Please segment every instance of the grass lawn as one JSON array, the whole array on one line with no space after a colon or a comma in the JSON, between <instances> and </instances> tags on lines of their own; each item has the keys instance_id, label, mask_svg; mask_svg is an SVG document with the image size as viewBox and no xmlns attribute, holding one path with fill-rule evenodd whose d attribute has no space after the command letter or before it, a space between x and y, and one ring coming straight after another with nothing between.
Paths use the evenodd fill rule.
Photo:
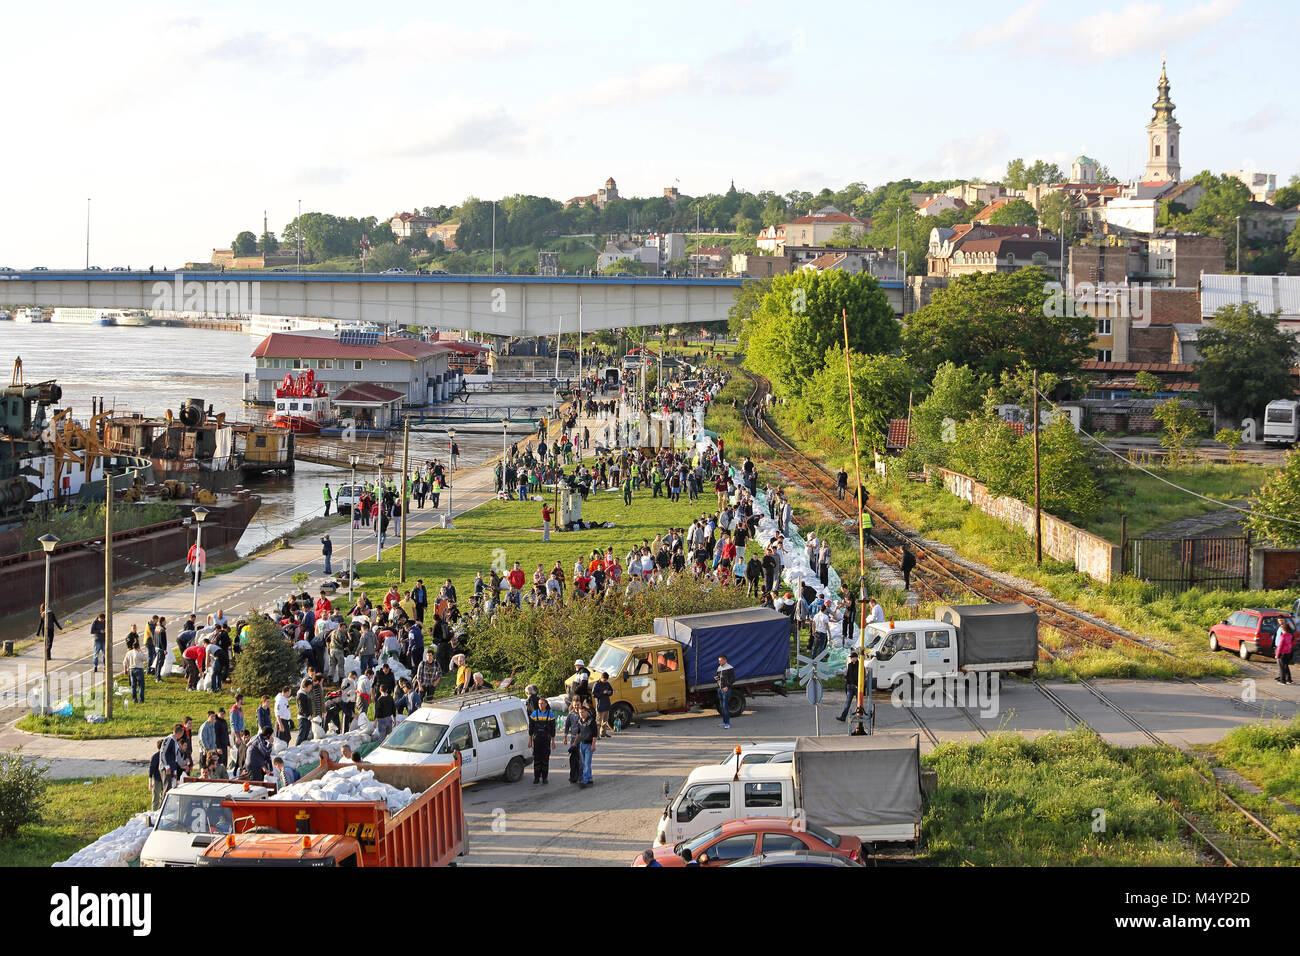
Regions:
<instances>
[{"instance_id":1,"label":"grass lawn","mask_svg":"<svg viewBox=\"0 0 1300 956\"><path fill-rule=\"evenodd\" d=\"M1180 808L1216 834L1215 838L1237 861L1257 865L1280 865L1295 862L1288 852L1254 835L1243 818L1220 805L1213 787L1196 775L1194 764L1181 754L1149 748L1123 750L1109 746L1083 729L1066 734L1050 734L1031 741L1002 732L976 744L943 744L922 759L937 771L938 789L927 804L923 825L925 861L942 865L1008 866L1192 866L1206 860L1205 848L1190 835L1169 804L1156 799L1176 800ZM1267 820L1291 840L1299 834L1294 826L1271 815Z\"/></svg>"},{"instance_id":2,"label":"grass lawn","mask_svg":"<svg viewBox=\"0 0 1300 956\"><path fill-rule=\"evenodd\" d=\"M1268 793L1296 804L1300 804L1300 718L1278 726L1250 725L1237 728L1210 749L1219 762L1235 770Z\"/></svg>"},{"instance_id":3,"label":"grass lawn","mask_svg":"<svg viewBox=\"0 0 1300 956\"><path fill-rule=\"evenodd\" d=\"M124 824L132 816L149 808L149 794L145 775L51 781L42 824L21 828L16 838L0 841L0 867L47 867L66 858L106 833Z\"/></svg>"},{"instance_id":4,"label":"grass lawn","mask_svg":"<svg viewBox=\"0 0 1300 956\"><path fill-rule=\"evenodd\" d=\"M1119 485L1110 505L1100 510L1096 516L1081 525L1084 529L1116 543L1120 542L1122 518L1127 514L1129 538L1142 535L1176 521L1218 510L1216 505L1188 495L1149 475L1116 462L1110 475ZM1167 480L1208 497L1242 507L1278 469L1250 464L1227 465L1209 462L1170 468L1150 469Z\"/></svg>"},{"instance_id":5,"label":"grass lawn","mask_svg":"<svg viewBox=\"0 0 1300 956\"><path fill-rule=\"evenodd\" d=\"M73 714L69 716L42 716L30 714L20 720L16 726L23 731L49 734L76 739L99 739L137 737L160 737L168 733L185 716L192 717L196 733L208 710L223 706L228 710L234 699L233 692L225 691L218 693L185 690L184 677L172 676L159 684L151 677L146 678L144 704L133 704L118 693L114 703L114 715L111 721L99 724L88 724L84 718L87 712L102 712L102 702L89 707L74 704ZM245 701L246 720L253 721L257 703ZM117 689L130 688L126 677L117 677L116 684Z\"/></svg>"},{"instance_id":6,"label":"grass lawn","mask_svg":"<svg viewBox=\"0 0 1300 956\"><path fill-rule=\"evenodd\" d=\"M582 506L584 522L613 523L615 527L569 532L552 531L550 543L542 542L541 501L490 501L455 520L455 530L431 530L407 541L407 583L422 579L433 594L446 578L451 578L463 603L472 596L475 573L482 570L486 579L494 562L508 570L518 560L529 581L539 562L548 574L558 558L570 584L574 561L579 557L588 558L593 548L611 546L621 562L630 548L673 527L685 527L703 512L716 510L716 496L710 486L694 504L683 494L678 504L670 503L666 497L653 498L647 487L635 492L631 506L624 506L621 490L594 491ZM398 582L398 548L389 548L384 561L359 563L358 572L372 601L379 604L390 583ZM553 503L553 496L546 495L546 503Z\"/></svg>"}]
</instances>

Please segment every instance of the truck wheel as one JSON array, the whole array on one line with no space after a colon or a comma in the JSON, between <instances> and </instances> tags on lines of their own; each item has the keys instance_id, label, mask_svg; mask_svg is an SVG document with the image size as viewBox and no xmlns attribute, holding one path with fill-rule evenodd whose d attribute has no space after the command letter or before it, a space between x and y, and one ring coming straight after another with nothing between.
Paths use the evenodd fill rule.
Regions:
<instances>
[{"instance_id":1,"label":"truck wheel","mask_svg":"<svg viewBox=\"0 0 1300 956\"><path fill-rule=\"evenodd\" d=\"M1250 652L1246 644L1243 642L1239 644L1238 651L1240 659L1244 660L1248 660L1250 656Z\"/></svg>"},{"instance_id":2,"label":"truck wheel","mask_svg":"<svg viewBox=\"0 0 1300 956\"><path fill-rule=\"evenodd\" d=\"M1212 631L1209 636L1209 644L1211 652L1218 652L1221 648L1216 635Z\"/></svg>"},{"instance_id":3,"label":"truck wheel","mask_svg":"<svg viewBox=\"0 0 1300 956\"><path fill-rule=\"evenodd\" d=\"M509 783L514 783L519 781L523 777L525 765L524 759L517 756L509 762L503 775L504 780Z\"/></svg>"},{"instance_id":4,"label":"truck wheel","mask_svg":"<svg viewBox=\"0 0 1300 956\"><path fill-rule=\"evenodd\" d=\"M619 729L625 729L631 726L635 715L632 706L624 702L616 705L612 708L611 717Z\"/></svg>"},{"instance_id":5,"label":"truck wheel","mask_svg":"<svg viewBox=\"0 0 1300 956\"><path fill-rule=\"evenodd\" d=\"M746 701L743 691L737 690L733 690L729 700L729 717L735 717L740 716L743 712Z\"/></svg>"}]
</instances>

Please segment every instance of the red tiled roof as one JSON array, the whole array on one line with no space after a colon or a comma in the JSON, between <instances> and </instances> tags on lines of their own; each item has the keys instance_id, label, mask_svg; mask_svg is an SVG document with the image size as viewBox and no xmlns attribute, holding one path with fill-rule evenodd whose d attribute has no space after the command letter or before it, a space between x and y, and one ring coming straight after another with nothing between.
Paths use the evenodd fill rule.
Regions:
<instances>
[{"instance_id":1,"label":"red tiled roof","mask_svg":"<svg viewBox=\"0 0 1300 956\"><path fill-rule=\"evenodd\" d=\"M451 351L446 343L426 343L418 340L395 336L381 337L375 345L360 345L342 344L336 337L286 333L272 333L262 340L252 354L252 358L301 358L383 360L421 360Z\"/></svg>"},{"instance_id":2,"label":"red tiled roof","mask_svg":"<svg viewBox=\"0 0 1300 956\"><path fill-rule=\"evenodd\" d=\"M972 219L976 222L980 222L990 217L993 212L1008 205L1013 200L1010 198L1002 198L994 201L979 211Z\"/></svg>"},{"instance_id":3,"label":"red tiled roof","mask_svg":"<svg viewBox=\"0 0 1300 956\"><path fill-rule=\"evenodd\" d=\"M867 224L865 220L840 212L821 214L815 213L791 220L785 225L796 224Z\"/></svg>"},{"instance_id":4,"label":"red tiled roof","mask_svg":"<svg viewBox=\"0 0 1300 956\"><path fill-rule=\"evenodd\" d=\"M1146 371L1154 373L1161 372L1173 374L1186 374L1194 371L1194 366L1189 364L1114 362L1103 362L1096 360L1086 360L1081 363L1081 369L1093 371L1132 372Z\"/></svg>"},{"instance_id":5,"label":"red tiled roof","mask_svg":"<svg viewBox=\"0 0 1300 956\"><path fill-rule=\"evenodd\" d=\"M387 403L404 398L403 393L373 383L360 383L345 388L334 396L333 401L338 404L343 404L363 402L380 402Z\"/></svg>"},{"instance_id":6,"label":"red tiled roof","mask_svg":"<svg viewBox=\"0 0 1300 956\"><path fill-rule=\"evenodd\" d=\"M803 268L813 268L819 270L831 268L845 260L848 256L844 253L826 253L815 258L803 264Z\"/></svg>"},{"instance_id":7,"label":"red tiled roof","mask_svg":"<svg viewBox=\"0 0 1300 956\"><path fill-rule=\"evenodd\" d=\"M886 448L901 448L906 446L914 436L909 436L908 419L894 419L890 421L886 444Z\"/></svg>"}]
</instances>

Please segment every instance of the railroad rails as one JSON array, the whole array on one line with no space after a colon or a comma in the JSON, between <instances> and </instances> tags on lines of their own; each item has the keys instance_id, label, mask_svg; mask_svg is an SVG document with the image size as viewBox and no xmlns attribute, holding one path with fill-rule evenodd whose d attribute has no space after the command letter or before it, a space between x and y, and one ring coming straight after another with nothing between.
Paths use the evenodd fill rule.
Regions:
<instances>
[{"instance_id":1,"label":"railroad rails","mask_svg":"<svg viewBox=\"0 0 1300 956\"><path fill-rule=\"evenodd\" d=\"M1118 641L1176 661L1179 657L1168 650L1088 618L1056 602L1025 591L991 577L917 542L913 534L876 508L863 505L872 518L871 537L875 552L895 566L901 566L903 542L927 560L923 566L919 560L912 572L913 583L935 601L944 601L970 593L990 602L1021 601L1037 611L1041 622L1048 624L1064 636L1093 646L1109 647ZM801 452L769 425L762 411L770 386L762 377L750 375L754 387L745 403L743 419L748 430L777 454L778 462L773 466L819 496L833 511L857 525L856 495L841 501L834 479L822 465ZM1203 821L1196 822L1174 802L1157 794L1224 866L1237 866L1237 860L1220 846L1231 838ZM1260 819L1222 790L1217 782L1189 763L1196 774L1214 789L1219 799L1250 824L1250 829L1300 858L1299 854ZM1086 679L1077 679L1104 707L1119 716L1159 749L1185 756ZM1035 678L1030 683L1075 725L1082 725L1101 739L1101 734L1059 695ZM905 708L918 728L935 746L940 741L915 708ZM983 737L988 733L966 708L959 708ZM1040 656L1056 660L1057 654L1040 644ZM780 458L790 463L783 469Z\"/></svg>"}]
</instances>

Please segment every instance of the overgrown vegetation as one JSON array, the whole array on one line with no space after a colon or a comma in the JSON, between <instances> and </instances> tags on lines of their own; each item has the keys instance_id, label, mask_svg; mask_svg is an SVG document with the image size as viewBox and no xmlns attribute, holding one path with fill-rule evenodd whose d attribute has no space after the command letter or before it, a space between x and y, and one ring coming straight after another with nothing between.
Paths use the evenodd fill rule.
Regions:
<instances>
[{"instance_id":1,"label":"overgrown vegetation","mask_svg":"<svg viewBox=\"0 0 1300 956\"><path fill-rule=\"evenodd\" d=\"M52 509L46 516L26 522L16 543L9 553L24 553L41 549L38 538L50 532L65 543L103 536L105 527L105 506L101 503L81 505L65 509ZM180 505L164 502L143 504L118 504L114 506L113 521L114 530L119 532L176 519L181 513Z\"/></svg>"},{"instance_id":2,"label":"overgrown vegetation","mask_svg":"<svg viewBox=\"0 0 1300 956\"><path fill-rule=\"evenodd\" d=\"M132 816L148 808L149 795L145 778L138 775L50 780L46 793L47 801L40 818L23 826L13 837L0 840L0 867L46 867L63 860L108 832L124 824Z\"/></svg>"},{"instance_id":3,"label":"overgrown vegetation","mask_svg":"<svg viewBox=\"0 0 1300 956\"><path fill-rule=\"evenodd\" d=\"M42 761L23 761L20 749L0 754L0 839L8 840L14 837L20 828L41 821L46 799L48 764Z\"/></svg>"},{"instance_id":4,"label":"overgrown vegetation","mask_svg":"<svg viewBox=\"0 0 1300 956\"><path fill-rule=\"evenodd\" d=\"M1288 723L1271 725L1257 723L1240 726L1210 748L1217 759L1263 789L1267 793L1300 806L1300 718L1293 718Z\"/></svg>"}]
</instances>

